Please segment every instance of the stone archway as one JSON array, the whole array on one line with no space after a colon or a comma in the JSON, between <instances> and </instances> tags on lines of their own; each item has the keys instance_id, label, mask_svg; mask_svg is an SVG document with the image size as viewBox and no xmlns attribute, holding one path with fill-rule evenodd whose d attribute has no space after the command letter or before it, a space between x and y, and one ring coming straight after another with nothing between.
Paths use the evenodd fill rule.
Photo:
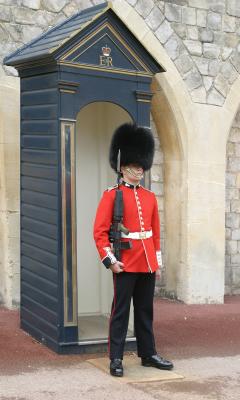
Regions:
<instances>
[{"instance_id":1,"label":"stone archway","mask_svg":"<svg viewBox=\"0 0 240 400\"><path fill-rule=\"evenodd\" d=\"M174 117L173 111L166 97L157 80L153 81L152 90L154 94L152 104L152 114L161 146L164 158L163 171L164 195L164 213L163 224L161 224L161 232L163 232L163 240L161 240L161 246L164 241L163 254L163 267L165 290L167 296L181 296L181 283L180 268L183 255L180 253L183 248L181 241L183 233L183 225L182 217L184 212L183 191L183 172L184 168L183 163L184 158L181 145L179 138L178 126Z\"/></svg>"},{"instance_id":2,"label":"stone archway","mask_svg":"<svg viewBox=\"0 0 240 400\"><path fill-rule=\"evenodd\" d=\"M225 286L225 294L240 294L240 109L239 109L233 122L229 135L226 147L226 228L226 243Z\"/></svg>"},{"instance_id":3,"label":"stone archway","mask_svg":"<svg viewBox=\"0 0 240 400\"><path fill-rule=\"evenodd\" d=\"M10 308L19 304L20 298L20 292L19 288L20 276L19 266L20 246L19 213L19 150L20 146L19 133L19 112L20 108L19 101L19 80L12 77L4 77L4 81L0 81L0 96L3 100L0 104L0 250L0 302Z\"/></svg>"}]
</instances>

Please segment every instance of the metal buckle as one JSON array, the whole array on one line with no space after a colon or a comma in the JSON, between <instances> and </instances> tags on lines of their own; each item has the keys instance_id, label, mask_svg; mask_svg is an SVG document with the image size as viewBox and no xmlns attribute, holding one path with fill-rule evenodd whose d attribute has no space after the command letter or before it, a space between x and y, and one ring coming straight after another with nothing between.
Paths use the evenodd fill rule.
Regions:
<instances>
[{"instance_id":1,"label":"metal buckle","mask_svg":"<svg viewBox=\"0 0 240 400\"><path fill-rule=\"evenodd\" d=\"M139 235L140 239L146 239L146 231L142 232L139 232Z\"/></svg>"}]
</instances>

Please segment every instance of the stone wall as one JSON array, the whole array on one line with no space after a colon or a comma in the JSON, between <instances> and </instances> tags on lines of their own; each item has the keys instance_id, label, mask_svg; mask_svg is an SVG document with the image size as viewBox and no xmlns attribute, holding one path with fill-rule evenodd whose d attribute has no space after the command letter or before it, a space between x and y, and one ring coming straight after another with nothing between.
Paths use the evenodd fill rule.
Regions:
<instances>
[{"instance_id":1,"label":"stone wall","mask_svg":"<svg viewBox=\"0 0 240 400\"><path fill-rule=\"evenodd\" d=\"M226 182L226 260L225 277L226 293L233 294L240 294L240 110L239 110L234 121L229 137L227 145L227 153L226 155L227 159Z\"/></svg>"},{"instance_id":2,"label":"stone wall","mask_svg":"<svg viewBox=\"0 0 240 400\"><path fill-rule=\"evenodd\" d=\"M163 1L157 0L126 0L141 15L163 46L184 80L194 102L212 104L222 106L231 86L237 77L240 70L239 40L240 30L240 2L233 0L168 0ZM102 0L16 0L2 0L0 6L0 58L7 54L30 40L52 26L81 9L102 2ZM4 66L1 73L17 74L13 68Z\"/></svg>"}]
</instances>

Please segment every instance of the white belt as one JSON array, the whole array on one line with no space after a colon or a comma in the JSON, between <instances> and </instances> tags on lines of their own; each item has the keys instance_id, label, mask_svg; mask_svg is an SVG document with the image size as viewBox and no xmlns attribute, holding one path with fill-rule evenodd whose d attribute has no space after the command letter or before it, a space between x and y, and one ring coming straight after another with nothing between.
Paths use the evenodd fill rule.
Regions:
<instances>
[{"instance_id":1,"label":"white belt","mask_svg":"<svg viewBox=\"0 0 240 400\"><path fill-rule=\"evenodd\" d=\"M142 239L146 239L152 237L152 230L148 231L136 232L129 232L129 234L127 235L122 232L121 233L121 237L123 238L136 239L140 240Z\"/></svg>"}]
</instances>

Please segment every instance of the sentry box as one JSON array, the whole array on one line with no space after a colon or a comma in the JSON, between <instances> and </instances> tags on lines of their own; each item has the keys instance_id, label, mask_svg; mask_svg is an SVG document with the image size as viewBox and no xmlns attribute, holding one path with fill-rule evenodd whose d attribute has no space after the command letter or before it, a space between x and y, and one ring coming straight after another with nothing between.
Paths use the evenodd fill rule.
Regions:
<instances>
[{"instance_id":1,"label":"sentry box","mask_svg":"<svg viewBox=\"0 0 240 400\"><path fill-rule=\"evenodd\" d=\"M21 328L58 353L76 353L107 351L109 314L112 300L112 276L99 261L92 233L96 208L103 191L109 186L115 184L116 178L108 165L108 152L111 135L116 127L122 123L132 121L145 126L150 126L151 82L154 74L165 71L117 16L109 2L104 3L81 11L36 38L5 58L4 63L17 69L21 80L21 203L20 211L21 231ZM130 319L125 349L133 350L136 346L132 316Z\"/></svg>"}]
</instances>

